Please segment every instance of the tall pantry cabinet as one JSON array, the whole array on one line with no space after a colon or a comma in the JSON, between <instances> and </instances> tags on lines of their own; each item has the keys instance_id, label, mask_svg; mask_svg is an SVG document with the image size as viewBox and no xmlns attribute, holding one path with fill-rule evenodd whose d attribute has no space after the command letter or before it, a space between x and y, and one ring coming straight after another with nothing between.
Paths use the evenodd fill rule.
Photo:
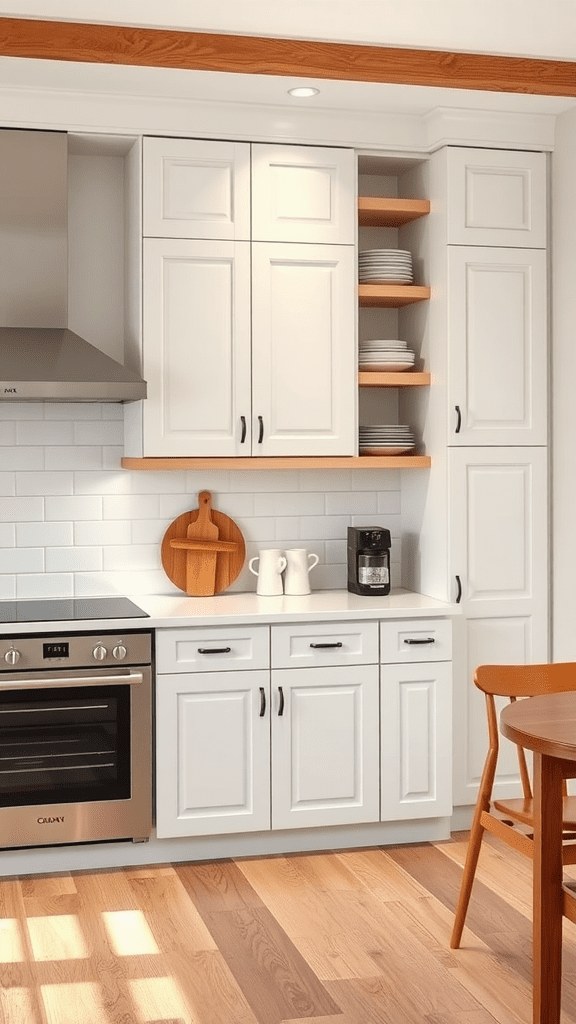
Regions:
<instances>
[{"instance_id":1,"label":"tall pantry cabinet","mask_svg":"<svg viewBox=\"0 0 576 1024\"><path fill-rule=\"evenodd\" d=\"M520 663L548 660L548 567L546 154L447 147L430 156L428 184L432 198L428 244L433 290L423 342L434 371L428 408L413 406L408 413L426 419L433 469L427 481L407 479L403 488L403 520L406 536L418 536L418 553L408 566L409 584L414 589L461 603L463 616L454 620L454 806L474 803L487 747L484 703L472 682L473 669L480 663ZM504 741L496 792L502 796L517 795L517 775L513 749Z\"/></svg>"},{"instance_id":2,"label":"tall pantry cabinet","mask_svg":"<svg viewBox=\"0 0 576 1024\"><path fill-rule=\"evenodd\" d=\"M356 455L354 338L355 208L354 156L352 150L149 137L143 138L143 373L148 382L148 400L142 405L139 429L128 431L126 455L220 457L225 456Z\"/></svg>"}]
</instances>

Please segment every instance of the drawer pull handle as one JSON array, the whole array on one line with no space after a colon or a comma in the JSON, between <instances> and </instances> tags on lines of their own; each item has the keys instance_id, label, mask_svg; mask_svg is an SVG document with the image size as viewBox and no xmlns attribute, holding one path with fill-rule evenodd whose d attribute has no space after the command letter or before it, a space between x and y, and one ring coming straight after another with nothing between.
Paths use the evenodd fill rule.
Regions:
<instances>
[{"instance_id":1,"label":"drawer pull handle","mask_svg":"<svg viewBox=\"0 0 576 1024\"><path fill-rule=\"evenodd\" d=\"M264 435L264 428L263 417L259 415L258 417L259 429L258 440L258 444L262 444Z\"/></svg>"},{"instance_id":2,"label":"drawer pull handle","mask_svg":"<svg viewBox=\"0 0 576 1024\"><path fill-rule=\"evenodd\" d=\"M459 433L461 429L462 420L461 409L457 404L455 407L457 418L455 433Z\"/></svg>"},{"instance_id":3,"label":"drawer pull handle","mask_svg":"<svg viewBox=\"0 0 576 1024\"><path fill-rule=\"evenodd\" d=\"M278 687L279 695L279 703L278 716L282 716L284 711L284 697L282 685Z\"/></svg>"},{"instance_id":4,"label":"drawer pull handle","mask_svg":"<svg viewBox=\"0 0 576 1024\"><path fill-rule=\"evenodd\" d=\"M242 444L245 443L246 439L247 428L246 423L246 417L243 415L241 415L240 420L241 420L242 430L240 443Z\"/></svg>"},{"instance_id":5,"label":"drawer pull handle","mask_svg":"<svg viewBox=\"0 0 576 1024\"><path fill-rule=\"evenodd\" d=\"M342 642L332 642L330 643L310 643L310 647L316 649L340 648L343 646Z\"/></svg>"},{"instance_id":6,"label":"drawer pull handle","mask_svg":"<svg viewBox=\"0 0 576 1024\"><path fill-rule=\"evenodd\" d=\"M260 687L260 708L259 717L264 717L266 709L266 698L265 689L262 687Z\"/></svg>"},{"instance_id":7,"label":"drawer pull handle","mask_svg":"<svg viewBox=\"0 0 576 1024\"><path fill-rule=\"evenodd\" d=\"M456 603L460 603L462 596L462 587L460 575L456 575L455 577L457 585L457 590Z\"/></svg>"},{"instance_id":8,"label":"drawer pull handle","mask_svg":"<svg viewBox=\"0 0 576 1024\"><path fill-rule=\"evenodd\" d=\"M232 652L230 647L225 647L223 648L199 648L198 653L203 655L214 654L224 654Z\"/></svg>"},{"instance_id":9,"label":"drawer pull handle","mask_svg":"<svg viewBox=\"0 0 576 1024\"><path fill-rule=\"evenodd\" d=\"M410 645L426 645L435 643L435 638L429 637L427 638L405 638L403 642Z\"/></svg>"}]
</instances>

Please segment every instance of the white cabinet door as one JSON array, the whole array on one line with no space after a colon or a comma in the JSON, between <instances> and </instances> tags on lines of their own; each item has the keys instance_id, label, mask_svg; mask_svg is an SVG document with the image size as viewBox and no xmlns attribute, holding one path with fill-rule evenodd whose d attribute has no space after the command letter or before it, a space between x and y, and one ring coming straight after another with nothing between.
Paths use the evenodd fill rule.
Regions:
<instances>
[{"instance_id":1,"label":"white cabinet door","mask_svg":"<svg viewBox=\"0 0 576 1024\"><path fill-rule=\"evenodd\" d=\"M452 811L451 782L452 699L452 667L450 662L381 665L381 820L398 820L448 816Z\"/></svg>"},{"instance_id":2,"label":"white cabinet door","mask_svg":"<svg viewBox=\"0 0 576 1024\"><path fill-rule=\"evenodd\" d=\"M250 240L250 145L246 143L166 138L143 138L143 236L241 240Z\"/></svg>"},{"instance_id":3,"label":"white cabinet door","mask_svg":"<svg viewBox=\"0 0 576 1024\"><path fill-rule=\"evenodd\" d=\"M356 212L355 191L355 156L353 150L323 147L281 146L254 144L252 150L252 239L256 241L283 241L331 243L354 245Z\"/></svg>"},{"instance_id":4,"label":"white cabinet door","mask_svg":"<svg viewBox=\"0 0 576 1024\"><path fill-rule=\"evenodd\" d=\"M299 455L354 455L357 451L356 427L357 377L355 362L355 265L353 247L339 246L256 243L252 247L253 298L252 310L253 390L253 454L266 456Z\"/></svg>"},{"instance_id":5,"label":"white cabinet door","mask_svg":"<svg viewBox=\"0 0 576 1024\"><path fill-rule=\"evenodd\" d=\"M448 250L448 272L449 444L457 446L482 445L543 445L547 438L547 311L546 253L538 250L451 246Z\"/></svg>"},{"instance_id":6,"label":"white cabinet door","mask_svg":"<svg viewBox=\"0 0 576 1024\"><path fill-rule=\"evenodd\" d=\"M378 713L378 667L374 665L272 670L272 828L299 828L375 821L379 820Z\"/></svg>"},{"instance_id":7,"label":"white cabinet door","mask_svg":"<svg viewBox=\"0 0 576 1024\"><path fill-rule=\"evenodd\" d=\"M510 246L529 248L545 248L547 243L546 228L547 193L546 184L546 154L542 153L449 147L447 155L448 163L448 244Z\"/></svg>"},{"instance_id":8,"label":"white cabinet door","mask_svg":"<svg viewBox=\"0 0 576 1024\"><path fill-rule=\"evenodd\" d=\"M483 697L472 684L472 673L480 663L508 663L545 662L548 657L548 537L547 452L545 448L495 448L450 450L450 506L451 567L455 595L460 583L463 620L454 619L455 642L454 675L457 682L454 698L455 744L454 803L461 804L474 803L487 747L486 720ZM517 795L518 766L512 746L503 738L501 768L494 792L503 797Z\"/></svg>"},{"instance_id":9,"label":"white cabinet door","mask_svg":"<svg viewBox=\"0 0 576 1024\"><path fill-rule=\"evenodd\" d=\"M265 670L212 673L169 674L158 676L156 712L157 762L157 834L159 838L254 831L270 828L270 750L269 673Z\"/></svg>"},{"instance_id":10,"label":"white cabinet door","mask_svg":"<svg viewBox=\"0 0 576 1024\"><path fill-rule=\"evenodd\" d=\"M250 388L250 248L249 242L235 242L147 239L144 244L143 374L148 384L148 399L143 404L144 456L229 456L250 454L251 407Z\"/></svg>"}]
</instances>

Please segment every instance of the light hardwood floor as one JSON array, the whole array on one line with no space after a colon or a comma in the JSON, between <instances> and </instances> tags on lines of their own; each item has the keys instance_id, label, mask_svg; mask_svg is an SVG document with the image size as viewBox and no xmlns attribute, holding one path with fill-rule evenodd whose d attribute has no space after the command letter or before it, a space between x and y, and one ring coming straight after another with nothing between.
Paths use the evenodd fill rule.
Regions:
<instances>
[{"instance_id":1,"label":"light hardwood floor","mask_svg":"<svg viewBox=\"0 0 576 1024\"><path fill-rule=\"evenodd\" d=\"M529 1024L531 1017L531 864L489 836L483 846L461 950L449 950L449 940L468 834L457 833L445 843L116 870L0 879L0 1020L5 1024L299 1024L504 1024ZM576 926L564 922L563 1024L576 1023Z\"/></svg>"}]
</instances>

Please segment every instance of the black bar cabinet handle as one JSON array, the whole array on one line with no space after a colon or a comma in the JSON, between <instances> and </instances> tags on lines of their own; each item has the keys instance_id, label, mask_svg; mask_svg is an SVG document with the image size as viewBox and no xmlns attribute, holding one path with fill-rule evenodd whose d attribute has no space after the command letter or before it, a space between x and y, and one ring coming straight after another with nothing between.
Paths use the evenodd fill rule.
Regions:
<instances>
[{"instance_id":1,"label":"black bar cabinet handle","mask_svg":"<svg viewBox=\"0 0 576 1024\"><path fill-rule=\"evenodd\" d=\"M266 709L266 696L264 687L260 687L260 711L259 716L264 717Z\"/></svg>"},{"instance_id":2,"label":"black bar cabinet handle","mask_svg":"<svg viewBox=\"0 0 576 1024\"><path fill-rule=\"evenodd\" d=\"M278 687L279 695L279 701L278 716L282 716L284 711L284 697L282 685Z\"/></svg>"},{"instance_id":3,"label":"black bar cabinet handle","mask_svg":"<svg viewBox=\"0 0 576 1024\"><path fill-rule=\"evenodd\" d=\"M343 646L342 642L334 642L330 643L310 643L311 648L319 649L336 648L340 648Z\"/></svg>"},{"instance_id":4,"label":"black bar cabinet handle","mask_svg":"<svg viewBox=\"0 0 576 1024\"><path fill-rule=\"evenodd\" d=\"M243 415L240 417L242 426L242 430L240 442L241 444L245 443L246 437L247 428L246 423L246 417Z\"/></svg>"},{"instance_id":5,"label":"black bar cabinet handle","mask_svg":"<svg viewBox=\"0 0 576 1024\"><path fill-rule=\"evenodd\" d=\"M455 408L457 416L457 421L455 431L455 433L459 433L461 429L461 424L462 420L460 407L456 404Z\"/></svg>"},{"instance_id":6,"label":"black bar cabinet handle","mask_svg":"<svg viewBox=\"0 0 576 1024\"><path fill-rule=\"evenodd\" d=\"M456 575L457 589L458 587L457 592L456 603L460 603L462 596L462 587L461 580L459 575Z\"/></svg>"},{"instance_id":7,"label":"black bar cabinet handle","mask_svg":"<svg viewBox=\"0 0 576 1024\"><path fill-rule=\"evenodd\" d=\"M260 444L263 442L264 430L263 417L259 415L258 417L259 427L258 443Z\"/></svg>"},{"instance_id":8,"label":"black bar cabinet handle","mask_svg":"<svg viewBox=\"0 0 576 1024\"><path fill-rule=\"evenodd\" d=\"M230 647L226 647L222 648L212 648L208 649L200 648L198 649L198 653L203 655L212 654L221 654L230 653L231 649Z\"/></svg>"},{"instance_id":9,"label":"black bar cabinet handle","mask_svg":"<svg viewBox=\"0 0 576 1024\"><path fill-rule=\"evenodd\" d=\"M403 642L409 645L427 645L435 643L435 638L429 637L427 638L405 638Z\"/></svg>"}]
</instances>

